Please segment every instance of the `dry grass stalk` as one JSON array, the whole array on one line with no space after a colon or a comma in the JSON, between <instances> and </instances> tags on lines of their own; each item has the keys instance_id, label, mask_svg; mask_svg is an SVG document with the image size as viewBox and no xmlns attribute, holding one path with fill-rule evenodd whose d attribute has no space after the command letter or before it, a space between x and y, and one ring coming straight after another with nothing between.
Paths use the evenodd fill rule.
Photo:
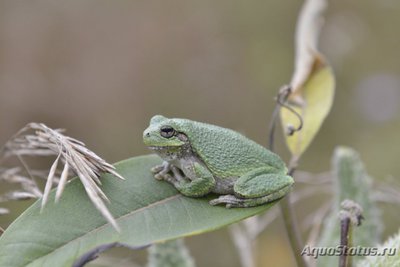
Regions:
<instances>
[{"instance_id":1,"label":"dry grass stalk","mask_svg":"<svg viewBox=\"0 0 400 267\"><path fill-rule=\"evenodd\" d=\"M119 230L117 223L105 205L104 200L110 202L100 187L101 183L99 178L102 173L109 173L121 179L125 179L116 172L114 166L108 163L86 147L82 142L62 134L63 130L59 129L52 129L41 123L30 123L22 129L9 141L5 145L1 151L4 157L8 157L14 155L20 157L25 155L32 156L57 156L49 171L42 199L42 210L48 200L51 187L57 182L56 196L55 201L57 202L60 198L67 182L70 169L77 175L84 186L87 194L94 205L115 229ZM64 166L59 179L55 176L60 160ZM33 130L34 134L27 133Z\"/></svg>"},{"instance_id":2,"label":"dry grass stalk","mask_svg":"<svg viewBox=\"0 0 400 267\"><path fill-rule=\"evenodd\" d=\"M41 197L42 193L35 182L29 178L26 177L20 174L20 168L14 168L8 169L4 168L0 168L0 182L4 182L13 183L19 184L22 190L18 191L12 191L2 195L0 195L0 203L12 200L23 200L36 199ZM4 215L9 213L8 209L0 207L0 215Z\"/></svg>"},{"instance_id":3,"label":"dry grass stalk","mask_svg":"<svg viewBox=\"0 0 400 267\"><path fill-rule=\"evenodd\" d=\"M15 168L5 169L0 169L0 182L2 181L10 183L19 184L23 191L15 191L16 194L12 193L7 194L10 196L14 196L9 200L23 200L28 199L28 196L32 196L29 199L42 197L42 193L35 181L21 174L21 169L18 167ZM21 198L17 197L21 195ZM41 173L40 171L36 173Z\"/></svg>"},{"instance_id":4,"label":"dry grass stalk","mask_svg":"<svg viewBox=\"0 0 400 267\"><path fill-rule=\"evenodd\" d=\"M4 208L0 208L0 215L8 214L9 212L9 210Z\"/></svg>"}]
</instances>

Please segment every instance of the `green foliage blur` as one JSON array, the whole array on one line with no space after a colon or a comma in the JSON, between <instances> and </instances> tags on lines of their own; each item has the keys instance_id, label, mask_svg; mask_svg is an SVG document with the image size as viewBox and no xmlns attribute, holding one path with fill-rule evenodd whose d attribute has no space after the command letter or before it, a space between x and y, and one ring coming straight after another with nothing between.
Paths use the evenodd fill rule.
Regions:
<instances>
[{"instance_id":1,"label":"green foliage blur","mask_svg":"<svg viewBox=\"0 0 400 267\"><path fill-rule=\"evenodd\" d=\"M197 1L93 1L18 1L2 0L0 6L0 145L28 122L43 122L54 128L66 128L69 135L85 142L87 146L110 162L149 153L142 143L142 133L152 115L161 114L171 117L183 117L211 123L238 130L263 145L267 144L268 124L274 104L273 99L279 87L289 82L293 69L295 24L302 1L213 1L209 0ZM400 67L397 56L400 39L398 32L400 2L395 0L330 1L320 43L320 49L334 69L337 83L335 101L331 112L314 141L301 160L299 169L314 173L329 170L331 156L336 145L349 145L359 152L369 173L377 179L398 181L400 147L396 144L400 127ZM226 229L216 232L191 238L186 241L199 266L240 266ZM277 219L261 236L258 257L261 267L273 262L275 266L293 266L281 219ZM0 225L6 227L29 203L4 203L13 213L0 217ZM397 230L400 219L396 213L384 210L385 225L384 238ZM297 211L301 220L317 207L316 201L304 201ZM288 160L289 156L282 140L277 139L277 152ZM1 183L0 193L12 189ZM42 168L49 168L48 162L42 162ZM327 195L319 194L320 199L326 199ZM132 252L116 251L119 255Z\"/></svg>"}]
</instances>

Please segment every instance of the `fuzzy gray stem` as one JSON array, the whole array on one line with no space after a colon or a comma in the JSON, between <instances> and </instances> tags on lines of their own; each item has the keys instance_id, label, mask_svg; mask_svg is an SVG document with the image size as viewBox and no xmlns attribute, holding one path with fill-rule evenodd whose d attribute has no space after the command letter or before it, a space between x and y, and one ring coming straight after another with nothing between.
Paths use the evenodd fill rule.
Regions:
<instances>
[{"instance_id":1,"label":"fuzzy gray stem","mask_svg":"<svg viewBox=\"0 0 400 267\"><path fill-rule=\"evenodd\" d=\"M351 226L349 217L346 217L341 219L340 227L341 229L340 244L344 250L343 252L350 246L349 243L349 234L351 234L350 228ZM339 261L339 267L347 267L348 265L348 260L347 253L342 253L340 256Z\"/></svg>"},{"instance_id":2,"label":"fuzzy gray stem","mask_svg":"<svg viewBox=\"0 0 400 267\"><path fill-rule=\"evenodd\" d=\"M254 258L255 258L253 253L255 246L254 242L247 231L245 231L245 227L244 223L237 223L239 224L231 225L230 230L231 236L234 242L241 264L242 267L256 267L255 262Z\"/></svg>"},{"instance_id":3,"label":"fuzzy gray stem","mask_svg":"<svg viewBox=\"0 0 400 267\"><path fill-rule=\"evenodd\" d=\"M290 203L290 198L291 194L290 193L284 197L280 202L280 207L285 227L291 248L294 255L295 260L298 267L306 267L308 266L305 260L301 255L301 252L303 248L301 238L299 233L297 221L294 214L292 207Z\"/></svg>"}]
</instances>

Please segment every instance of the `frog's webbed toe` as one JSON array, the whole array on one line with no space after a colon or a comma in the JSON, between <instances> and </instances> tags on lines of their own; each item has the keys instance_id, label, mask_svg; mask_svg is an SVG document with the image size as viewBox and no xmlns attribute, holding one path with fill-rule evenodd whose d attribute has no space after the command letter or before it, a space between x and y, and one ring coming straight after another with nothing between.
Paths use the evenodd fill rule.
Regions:
<instances>
[{"instance_id":1,"label":"frog's webbed toe","mask_svg":"<svg viewBox=\"0 0 400 267\"><path fill-rule=\"evenodd\" d=\"M291 188L291 184L277 191L264 196L252 198L244 198L233 195L224 195L219 197L219 198L212 200L209 202L211 205L226 204L226 208L240 208L253 207L261 205L275 201L283 197L289 192Z\"/></svg>"},{"instance_id":2,"label":"frog's webbed toe","mask_svg":"<svg viewBox=\"0 0 400 267\"><path fill-rule=\"evenodd\" d=\"M226 204L226 208L239 207L244 207L244 199L237 198L236 196L232 195L224 195L210 201L209 204L213 205Z\"/></svg>"}]
</instances>

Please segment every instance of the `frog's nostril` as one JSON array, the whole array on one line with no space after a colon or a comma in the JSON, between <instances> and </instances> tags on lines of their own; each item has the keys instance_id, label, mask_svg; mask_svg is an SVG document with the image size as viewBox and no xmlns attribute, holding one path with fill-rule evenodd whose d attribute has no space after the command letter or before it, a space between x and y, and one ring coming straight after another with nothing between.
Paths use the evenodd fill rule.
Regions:
<instances>
[{"instance_id":1,"label":"frog's nostril","mask_svg":"<svg viewBox=\"0 0 400 267\"><path fill-rule=\"evenodd\" d=\"M145 135L147 136L145 137L150 137L150 133L147 132Z\"/></svg>"}]
</instances>

